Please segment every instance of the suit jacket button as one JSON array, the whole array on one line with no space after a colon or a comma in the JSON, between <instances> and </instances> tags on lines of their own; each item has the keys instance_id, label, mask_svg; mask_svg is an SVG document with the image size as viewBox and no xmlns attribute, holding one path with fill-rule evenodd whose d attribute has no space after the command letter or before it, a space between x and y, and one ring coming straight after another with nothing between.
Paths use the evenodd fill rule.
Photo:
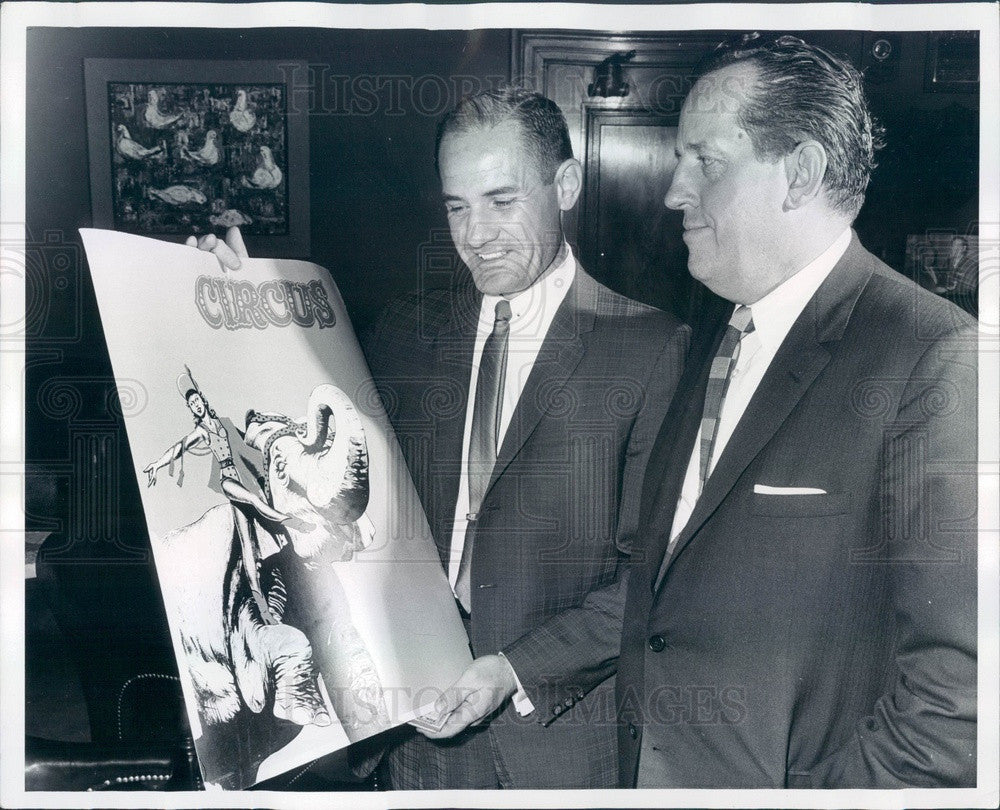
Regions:
<instances>
[{"instance_id":1,"label":"suit jacket button","mask_svg":"<svg viewBox=\"0 0 1000 810\"><path fill-rule=\"evenodd\" d=\"M628 731L629 735L633 740L637 739L638 734L637 729L632 723L628 723Z\"/></svg>"},{"instance_id":2,"label":"suit jacket button","mask_svg":"<svg viewBox=\"0 0 1000 810\"><path fill-rule=\"evenodd\" d=\"M565 707L570 708L574 705L575 701L575 700L572 696L567 698L564 702Z\"/></svg>"},{"instance_id":3,"label":"suit jacket button","mask_svg":"<svg viewBox=\"0 0 1000 810\"><path fill-rule=\"evenodd\" d=\"M651 636L648 640L649 649L654 652L660 652L664 650L666 646L666 641L662 635L657 634Z\"/></svg>"},{"instance_id":4,"label":"suit jacket button","mask_svg":"<svg viewBox=\"0 0 1000 810\"><path fill-rule=\"evenodd\" d=\"M578 690L575 696L578 701L584 699L585 695L585 694L582 690Z\"/></svg>"},{"instance_id":5,"label":"suit jacket button","mask_svg":"<svg viewBox=\"0 0 1000 810\"><path fill-rule=\"evenodd\" d=\"M562 713L563 709L562 705L557 705L553 706L552 712L554 715L558 715Z\"/></svg>"}]
</instances>

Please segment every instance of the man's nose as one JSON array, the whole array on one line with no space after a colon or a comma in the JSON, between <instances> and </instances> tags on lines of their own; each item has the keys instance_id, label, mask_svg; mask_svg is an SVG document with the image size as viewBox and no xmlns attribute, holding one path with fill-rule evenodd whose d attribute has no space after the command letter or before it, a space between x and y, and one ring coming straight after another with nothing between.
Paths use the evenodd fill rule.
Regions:
<instances>
[{"instance_id":1,"label":"man's nose","mask_svg":"<svg viewBox=\"0 0 1000 810\"><path fill-rule=\"evenodd\" d=\"M678 164L673 175L670 186L664 199L665 207L675 210L693 207L695 205L696 197L693 186L688 175L687 169Z\"/></svg>"},{"instance_id":2,"label":"man's nose","mask_svg":"<svg viewBox=\"0 0 1000 810\"><path fill-rule=\"evenodd\" d=\"M473 248L480 247L496 239L499 232L498 225L490 219L488 214L478 213L472 213L466 224L466 242Z\"/></svg>"}]
</instances>

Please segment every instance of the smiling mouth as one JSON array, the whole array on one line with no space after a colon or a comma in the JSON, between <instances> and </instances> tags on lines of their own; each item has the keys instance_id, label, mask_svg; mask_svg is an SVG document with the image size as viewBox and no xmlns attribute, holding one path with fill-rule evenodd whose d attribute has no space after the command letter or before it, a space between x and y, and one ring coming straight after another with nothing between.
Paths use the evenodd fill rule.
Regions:
<instances>
[{"instance_id":1,"label":"smiling mouth","mask_svg":"<svg viewBox=\"0 0 1000 810\"><path fill-rule=\"evenodd\" d=\"M476 255L481 261L486 262L492 261L501 258L506 255L507 251L505 249L488 253L476 253Z\"/></svg>"}]
</instances>

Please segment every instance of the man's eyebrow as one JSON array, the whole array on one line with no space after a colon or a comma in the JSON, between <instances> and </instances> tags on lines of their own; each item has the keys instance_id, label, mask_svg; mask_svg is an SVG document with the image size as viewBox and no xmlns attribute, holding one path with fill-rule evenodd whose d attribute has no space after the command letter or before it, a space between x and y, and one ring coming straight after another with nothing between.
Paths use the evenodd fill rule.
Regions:
<instances>
[{"instance_id":1,"label":"man's eyebrow","mask_svg":"<svg viewBox=\"0 0 1000 810\"><path fill-rule=\"evenodd\" d=\"M490 197L503 196L520 193L524 190L517 186L503 186L485 192L483 196ZM464 198L457 195L442 194L442 201L449 202L464 201Z\"/></svg>"},{"instance_id":2,"label":"man's eyebrow","mask_svg":"<svg viewBox=\"0 0 1000 810\"><path fill-rule=\"evenodd\" d=\"M712 142L706 141L700 141L691 143L683 144L679 141L675 142L674 153L675 157L679 157L684 152L691 152L699 156L707 154L720 157L726 157L728 154L725 149Z\"/></svg>"},{"instance_id":3,"label":"man's eyebrow","mask_svg":"<svg viewBox=\"0 0 1000 810\"><path fill-rule=\"evenodd\" d=\"M711 148L709 144L704 141L697 142L686 144L686 148L692 151L699 152L703 152Z\"/></svg>"},{"instance_id":4,"label":"man's eyebrow","mask_svg":"<svg viewBox=\"0 0 1000 810\"><path fill-rule=\"evenodd\" d=\"M515 194L521 191L520 187L512 186L504 186L486 192L485 196L491 197Z\"/></svg>"}]
</instances>

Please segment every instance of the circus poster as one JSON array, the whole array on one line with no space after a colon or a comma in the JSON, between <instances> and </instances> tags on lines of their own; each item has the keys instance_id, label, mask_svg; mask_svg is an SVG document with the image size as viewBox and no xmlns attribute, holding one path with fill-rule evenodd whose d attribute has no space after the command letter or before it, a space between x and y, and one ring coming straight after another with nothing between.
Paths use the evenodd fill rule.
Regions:
<instances>
[{"instance_id":1,"label":"circus poster","mask_svg":"<svg viewBox=\"0 0 1000 810\"><path fill-rule=\"evenodd\" d=\"M138 236L88 228L82 232L115 376L198 757L206 786L239 790L414 718L463 671L469 660L468 642L423 513L337 289L325 269L299 260L245 260L239 271L224 271L212 253Z\"/></svg>"}]
</instances>

